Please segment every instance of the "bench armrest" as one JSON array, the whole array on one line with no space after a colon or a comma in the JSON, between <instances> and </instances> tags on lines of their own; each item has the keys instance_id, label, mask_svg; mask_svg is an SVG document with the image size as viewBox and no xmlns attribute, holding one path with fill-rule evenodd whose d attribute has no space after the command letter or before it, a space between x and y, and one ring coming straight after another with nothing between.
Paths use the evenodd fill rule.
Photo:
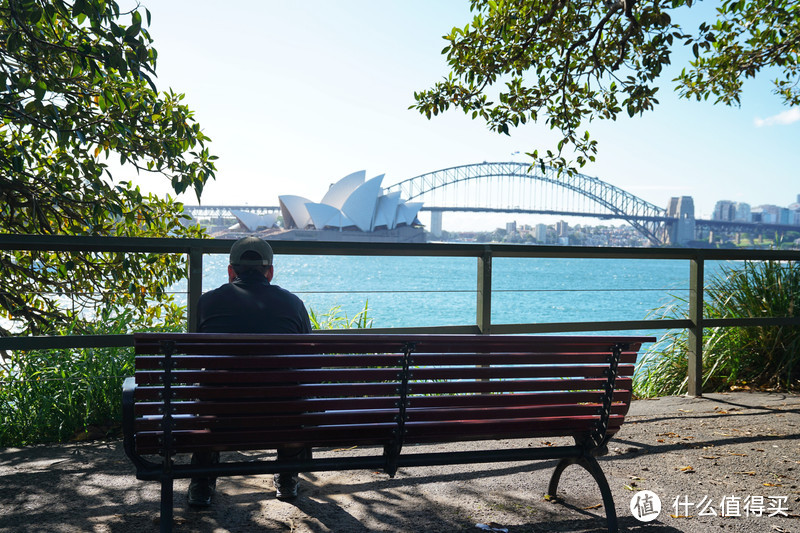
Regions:
<instances>
[{"instance_id":1,"label":"bench armrest","mask_svg":"<svg viewBox=\"0 0 800 533\"><path fill-rule=\"evenodd\" d=\"M136 385L135 378L131 377L127 377L123 382L122 399L122 412L123 442L125 453L135 465L138 472L155 466L149 461L147 461L135 452L135 425L134 396Z\"/></svg>"}]
</instances>

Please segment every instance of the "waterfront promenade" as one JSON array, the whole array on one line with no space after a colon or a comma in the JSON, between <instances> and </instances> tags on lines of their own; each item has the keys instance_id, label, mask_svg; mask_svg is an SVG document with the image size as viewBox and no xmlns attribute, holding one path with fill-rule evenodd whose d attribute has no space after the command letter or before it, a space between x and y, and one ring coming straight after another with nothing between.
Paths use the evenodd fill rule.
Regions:
<instances>
[{"instance_id":1,"label":"waterfront promenade","mask_svg":"<svg viewBox=\"0 0 800 533\"><path fill-rule=\"evenodd\" d=\"M629 417L601 463L613 491L622 531L661 532L800 532L800 394L734 392L697 398L677 397L634 401ZM531 464L514 463L486 465L403 469L392 480L382 473L366 471L305 474L303 490L294 504L275 501L270 475L220 479L216 504L209 510L196 511L185 508L185 481L176 483L176 531L219 532L275 531L280 532L477 532L481 523L511 533L557 531L568 532L602 532L605 524L597 485L576 465L567 469L561 483L565 504L549 503L542 498L554 463L550 461ZM141 532L157 529L158 483L137 481L119 440L0 449L0 532ZM637 490L651 490L661 498L663 508L657 519L646 524L633 517L629 505ZM341 454L348 450L334 450L326 453ZM720 516L723 506L730 516Z\"/></svg>"}]
</instances>

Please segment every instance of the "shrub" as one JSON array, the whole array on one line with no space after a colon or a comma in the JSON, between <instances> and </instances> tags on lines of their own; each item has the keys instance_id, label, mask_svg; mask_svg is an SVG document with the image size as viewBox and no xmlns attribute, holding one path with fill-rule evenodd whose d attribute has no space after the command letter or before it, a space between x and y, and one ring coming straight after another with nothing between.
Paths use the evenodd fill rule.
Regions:
<instances>
[{"instance_id":1,"label":"shrub","mask_svg":"<svg viewBox=\"0 0 800 533\"><path fill-rule=\"evenodd\" d=\"M98 348L19 351L11 352L5 361L0 361L0 446L19 446L40 443L107 437L118 433L121 421L121 391L124 378L133 374L133 348ZM143 327L137 324L131 311L112 315L108 312L101 314L88 332L81 324L80 335L123 334L135 330L175 330L177 326ZM63 335L78 334L68 328L57 333Z\"/></svg>"},{"instance_id":2,"label":"shrub","mask_svg":"<svg viewBox=\"0 0 800 533\"><path fill-rule=\"evenodd\" d=\"M766 327L724 327L706 328L703 333L703 391L718 391L734 386L748 386L754 388L791 389L797 387L800 374L800 326L770 326ZM705 318L800 317L800 263L791 261L746 261L738 268L725 266L710 282L705 292L704 313ZM686 393L688 380L688 330L669 331L652 347L639 363L634 386L640 397ZM686 300L676 297L673 302L653 312L664 318L686 318Z\"/></svg>"}]
</instances>

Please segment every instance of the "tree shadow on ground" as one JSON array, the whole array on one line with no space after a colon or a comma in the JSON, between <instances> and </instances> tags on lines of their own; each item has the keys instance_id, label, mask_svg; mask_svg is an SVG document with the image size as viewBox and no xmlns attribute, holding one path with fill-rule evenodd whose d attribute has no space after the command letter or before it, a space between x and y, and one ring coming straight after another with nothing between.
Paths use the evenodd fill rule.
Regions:
<instances>
[{"instance_id":1,"label":"tree shadow on ground","mask_svg":"<svg viewBox=\"0 0 800 533\"><path fill-rule=\"evenodd\" d=\"M529 464L464 465L443 471L426 468L407 469L394 478L375 472L339 472L303 475L304 486L300 497L292 504L276 501L270 476L251 476L220 479L214 505L204 511L187 508L185 494L187 480L176 481L174 531L212 532L227 531L365 532L370 531L471 531L475 524L490 516L509 519L509 531L590 531L606 529L603 509L596 514L580 510L583 494L574 496L575 505L553 505L542 498L555 461L545 461ZM158 529L159 483L137 481L119 442L107 442L0 450L0 508L0 532L59 532L90 531L116 533L151 531ZM527 481L521 489L518 484L506 487L507 480L522 475ZM590 492L590 503L600 498L595 485Z\"/></svg>"},{"instance_id":2,"label":"tree shadow on ground","mask_svg":"<svg viewBox=\"0 0 800 533\"><path fill-rule=\"evenodd\" d=\"M300 496L293 504L276 501L270 475L222 478L214 505L206 510L196 511L186 506L186 479L175 482L175 532L272 531L358 533L370 531L404 532L477 532L475 524L495 522L515 533L552 531L578 533L607 530L598 487L584 470L574 465L565 472L559 491L562 501L556 505L542 499L556 461L402 469L394 479L371 470L303 474L304 485ZM136 481L133 466L123 452L121 441L0 449L0 533L93 531L99 533L137 533L158 529L159 483ZM670 524L695 532L717 523L677 522L662 514L663 522L639 523L627 513L629 474L638 474L642 463L651 467L653 482L662 493L686 491L688 477L668 462L684 461L688 450L718 449L736 445L756 448L766 458L789 453L787 446L800 441L800 433L788 428L799 425L795 408L747 405L731 398L713 399L731 415L685 410L673 415L684 402L673 402L632 419L611 443L612 454L600 459L614 493L621 531L667 533L681 532ZM722 477L724 464L710 465L706 469L721 493L742 488L745 480L760 488L760 478ZM658 431L692 431L692 441L672 441L658 442ZM719 432L722 426L729 427L736 420L754 434ZM239 460L270 455L270 452L229 455ZM727 456L731 466L741 470L734 461L751 461L734 455ZM707 481L706 472L698 472L690 479ZM643 463L636 460L644 453L652 458ZM536 439L530 445L548 445ZM788 482L795 477L782 471ZM691 405L715 405L689 401ZM773 522L757 523L768 528ZM742 410L726 409L729 404Z\"/></svg>"}]
</instances>

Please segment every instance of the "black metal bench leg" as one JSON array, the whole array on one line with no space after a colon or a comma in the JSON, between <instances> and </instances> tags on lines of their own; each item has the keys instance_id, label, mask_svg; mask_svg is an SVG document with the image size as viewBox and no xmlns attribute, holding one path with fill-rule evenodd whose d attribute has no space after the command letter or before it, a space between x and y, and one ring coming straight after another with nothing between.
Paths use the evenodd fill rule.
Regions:
<instances>
[{"instance_id":1,"label":"black metal bench leg","mask_svg":"<svg viewBox=\"0 0 800 533\"><path fill-rule=\"evenodd\" d=\"M173 479L170 477L164 477L161 481L161 502L160 525L160 533L169 533L172 531L173 517Z\"/></svg>"},{"instance_id":2,"label":"black metal bench leg","mask_svg":"<svg viewBox=\"0 0 800 533\"><path fill-rule=\"evenodd\" d=\"M560 460L555 469L552 475L549 483L547 496L554 498L557 496L557 488L562 474L565 469L572 464L576 464L581 466L590 473L595 480L600 490L604 505L609 533L618 533L618 521L615 506L609 485L605 476L596 458L589 456L579 458L565 458Z\"/></svg>"}]
</instances>

